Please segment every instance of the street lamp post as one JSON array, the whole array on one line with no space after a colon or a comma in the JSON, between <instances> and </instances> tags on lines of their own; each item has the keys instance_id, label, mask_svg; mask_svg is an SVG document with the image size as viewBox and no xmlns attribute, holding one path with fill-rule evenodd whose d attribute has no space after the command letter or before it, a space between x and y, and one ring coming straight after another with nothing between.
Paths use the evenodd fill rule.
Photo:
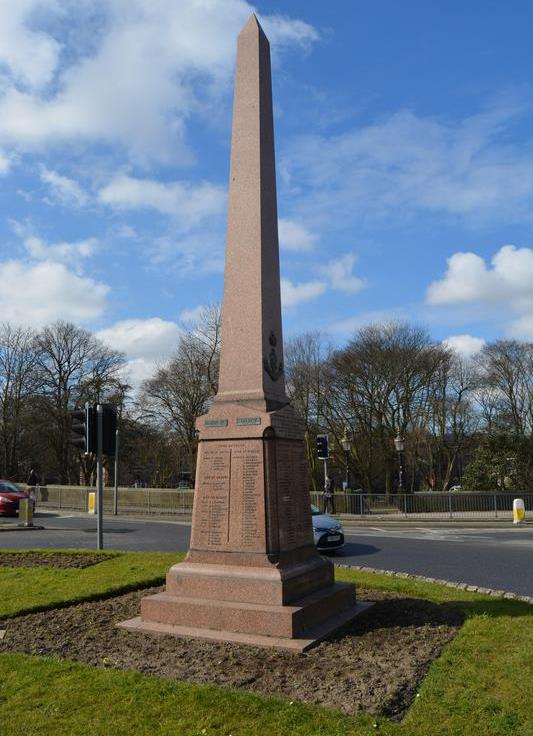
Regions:
<instances>
[{"instance_id":1,"label":"street lamp post","mask_svg":"<svg viewBox=\"0 0 533 736\"><path fill-rule=\"evenodd\" d=\"M398 454L399 467L398 486L398 493L402 494L404 491L403 481L404 471L404 453L405 445L404 440L399 431L398 434L394 441L395 447Z\"/></svg>"},{"instance_id":2,"label":"street lamp post","mask_svg":"<svg viewBox=\"0 0 533 736\"><path fill-rule=\"evenodd\" d=\"M350 440L348 436L348 429L349 428L345 427L343 436L341 440L341 445L343 449L345 456L345 475L346 491L349 487L349 455L351 444Z\"/></svg>"}]
</instances>

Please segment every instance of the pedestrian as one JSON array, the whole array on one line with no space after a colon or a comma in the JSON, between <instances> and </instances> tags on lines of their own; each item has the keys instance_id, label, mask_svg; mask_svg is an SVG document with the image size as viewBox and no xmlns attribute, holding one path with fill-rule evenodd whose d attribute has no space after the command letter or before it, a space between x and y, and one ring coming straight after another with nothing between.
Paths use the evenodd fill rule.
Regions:
<instances>
[{"instance_id":1,"label":"pedestrian","mask_svg":"<svg viewBox=\"0 0 533 736\"><path fill-rule=\"evenodd\" d=\"M33 506L35 509L36 501L36 487L39 483L39 479L34 469L32 467L27 480L28 492Z\"/></svg>"},{"instance_id":2,"label":"pedestrian","mask_svg":"<svg viewBox=\"0 0 533 736\"><path fill-rule=\"evenodd\" d=\"M323 498L324 498L323 512L327 513L328 507L332 507L331 508L332 513L335 513L334 485L334 480L330 477L326 475L324 486Z\"/></svg>"}]
</instances>

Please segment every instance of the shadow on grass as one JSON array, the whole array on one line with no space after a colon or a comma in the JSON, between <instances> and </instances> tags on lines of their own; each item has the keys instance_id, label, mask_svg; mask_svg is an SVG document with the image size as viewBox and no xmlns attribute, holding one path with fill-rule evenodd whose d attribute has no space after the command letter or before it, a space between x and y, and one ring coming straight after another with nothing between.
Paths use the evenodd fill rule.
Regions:
<instances>
[{"instance_id":1,"label":"shadow on grass","mask_svg":"<svg viewBox=\"0 0 533 736\"><path fill-rule=\"evenodd\" d=\"M470 618L476 616L481 616L493 618L506 617L516 617L533 616L533 606L527 603L510 599L496 598L485 599L472 601L453 601L443 605L448 605L460 608L464 612L465 618Z\"/></svg>"},{"instance_id":2,"label":"shadow on grass","mask_svg":"<svg viewBox=\"0 0 533 736\"><path fill-rule=\"evenodd\" d=\"M390 599L375 601L371 608L357 617L354 621L341 631L327 638L331 641L337 641L348 635L360 637L372 632L394 629L431 627L432 628L448 627L458 630L463 624L466 618L460 604L439 604L420 599L395 597Z\"/></svg>"},{"instance_id":3,"label":"shadow on grass","mask_svg":"<svg viewBox=\"0 0 533 736\"><path fill-rule=\"evenodd\" d=\"M502 599L494 599L474 601L452 601L440 603L435 603L417 598L394 598L386 600L379 600L366 612L360 615L346 631L356 635L362 635L369 632L382 629L429 626L433 627L446 626L460 628L466 620L475 617L492 618L509 617L513 618L526 617L532 617L533 609L530 605L517 601Z\"/></svg>"}]
</instances>

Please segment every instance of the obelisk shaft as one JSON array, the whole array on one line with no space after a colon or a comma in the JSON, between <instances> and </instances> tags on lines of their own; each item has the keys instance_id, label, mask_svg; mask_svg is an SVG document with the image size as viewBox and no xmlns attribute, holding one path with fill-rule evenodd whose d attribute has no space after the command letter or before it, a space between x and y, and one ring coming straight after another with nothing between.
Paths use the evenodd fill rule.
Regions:
<instances>
[{"instance_id":1,"label":"obelisk shaft","mask_svg":"<svg viewBox=\"0 0 533 736\"><path fill-rule=\"evenodd\" d=\"M269 41L253 15L239 35L234 100L228 209L227 242L219 390L216 401L244 401L263 404L267 410L287 403L283 370L283 349L281 315L274 139Z\"/></svg>"},{"instance_id":2,"label":"obelisk shaft","mask_svg":"<svg viewBox=\"0 0 533 736\"><path fill-rule=\"evenodd\" d=\"M187 559L168 570L166 591L143 598L140 617L120 624L128 629L303 650L351 620L357 611L353 585L335 583L333 564L318 553L313 538L303 423L286 399L283 370L275 175L269 45L254 15L239 36L234 109L220 384L219 392L208 413L198 419L199 445L190 545Z\"/></svg>"}]
</instances>

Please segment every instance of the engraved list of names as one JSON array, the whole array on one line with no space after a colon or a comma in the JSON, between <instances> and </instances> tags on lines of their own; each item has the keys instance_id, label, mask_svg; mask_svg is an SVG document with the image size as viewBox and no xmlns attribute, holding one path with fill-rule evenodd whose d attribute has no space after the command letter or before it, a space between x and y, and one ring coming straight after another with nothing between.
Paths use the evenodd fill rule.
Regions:
<instances>
[{"instance_id":1,"label":"engraved list of names","mask_svg":"<svg viewBox=\"0 0 533 736\"><path fill-rule=\"evenodd\" d=\"M197 486L198 522L195 526L192 544L195 548L225 551L261 551L265 549L265 523L263 473L263 449L261 440L241 442L237 441L206 442L201 449L202 455L201 472Z\"/></svg>"}]
</instances>

